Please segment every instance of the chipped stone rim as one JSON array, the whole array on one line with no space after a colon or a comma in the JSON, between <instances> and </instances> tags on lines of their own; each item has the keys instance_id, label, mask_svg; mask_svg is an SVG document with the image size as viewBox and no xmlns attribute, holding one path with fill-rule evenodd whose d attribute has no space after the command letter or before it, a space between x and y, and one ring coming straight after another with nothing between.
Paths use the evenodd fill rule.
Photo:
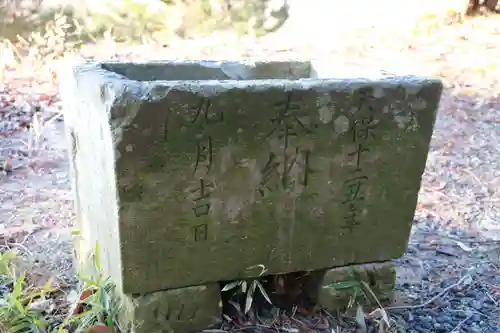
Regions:
<instances>
[{"instance_id":1,"label":"chipped stone rim","mask_svg":"<svg viewBox=\"0 0 500 333\"><path fill-rule=\"evenodd\" d=\"M298 88L309 89L313 87L320 93L323 87L326 93L333 86L343 86L349 90L354 91L364 86L376 84L382 88L397 85L403 86L407 89L413 88L418 90L423 81L443 85L439 78L410 75L392 75L381 72L377 75L357 75L336 77L332 74L333 68L316 61L265 61L245 59L240 61L191 60L139 61L122 62L118 61L86 61L70 65L70 67L62 70L61 81L63 89L69 82L76 78L80 80L86 77L89 83L101 86L101 90L112 88L116 92L126 92L133 95L138 99L145 99L152 100L165 98L166 94L162 95L158 95L160 88L165 89L166 93L173 88L189 91L196 91L204 95L211 96L220 92L236 88L243 89L251 87L255 90L264 90L272 86L284 86L285 90ZM217 79L191 80L187 79L167 80L135 80L111 70L111 66L132 67L141 67L146 65L163 66L198 66L202 68L219 69L234 79L221 80ZM286 66L292 70L298 67L308 68L309 77L255 79L249 78L242 78L236 73L237 69L259 69L259 66Z\"/></svg>"}]
</instances>

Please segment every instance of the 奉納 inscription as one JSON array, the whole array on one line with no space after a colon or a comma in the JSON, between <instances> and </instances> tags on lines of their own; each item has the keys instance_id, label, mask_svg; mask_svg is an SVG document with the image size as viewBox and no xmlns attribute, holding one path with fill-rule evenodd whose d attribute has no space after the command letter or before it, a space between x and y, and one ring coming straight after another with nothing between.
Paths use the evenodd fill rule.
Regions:
<instances>
[{"instance_id":1,"label":"\u5949\u7d0d inscription","mask_svg":"<svg viewBox=\"0 0 500 333\"><path fill-rule=\"evenodd\" d=\"M355 148L353 152L348 153L348 157L356 164L351 172L351 177L343 182L343 198L341 202L346 208L344 216L344 224L343 228L352 231L355 226L359 225L359 218L363 211L363 203L365 199L365 185L368 180L368 176L363 173L362 160L363 162L363 154L371 151L368 146L369 140L374 138L375 123L370 109L370 114L354 121L350 129L351 138Z\"/></svg>"},{"instance_id":2,"label":"\u5949\u7d0d inscription","mask_svg":"<svg viewBox=\"0 0 500 333\"><path fill-rule=\"evenodd\" d=\"M301 135L307 135L314 132L310 127L307 114L301 110L300 104L294 101L294 93L288 92L284 101L275 103L276 111L275 115L271 120L272 129L268 134L268 139L276 138L280 140L282 148L279 153L275 152L269 152L264 167L260 170L261 176L261 180L257 188L257 190L261 196L265 196L267 192L271 192L277 187L286 190L290 188L295 182L305 187L308 185L309 175L312 171L310 167L310 149L303 148L297 145L291 145L291 138ZM298 172L293 172L295 168L298 168Z\"/></svg>"},{"instance_id":3,"label":"\u5949\u7d0d inscription","mask_svg":"<svg viewBox=\"0 0 500 333\"><path fill-rule=\"evenodd\" d=\"M307 115L301 112L300 104L293 102L293 96L292 92L288 92L285 101L281 101L275 104L276 110L276 115L270 120L273 127L267 137L276 137L283 141L285 151L289 146L290 137L296 137L299 133L301 131L306 134L311 134L312 130L307 126L303 118L307 117Z\"/></svg>"},{"instance_id":4,"label":"\u5949\u7d0d inscription","mask_svg":"<svg viewBox=\"0 0 500 333\"><path fill-rule=\"evenodd\" d=\"M192 125L197 124L201 133L196 138L196 153L194 166L192 172L193 176L197 177L198 184L195 189L190 191L193 196L192 199L194 206L192 210L196 218L198 218L209 215L211 208L211 195L215 187L214 182L208 179L208 174L212 169L214 157L212 136L206 132L213 124L224 122L224 113L220 110L215 109L211 100L207 98L201 98L195 107L188 108L193 114L189 120ZM209 229L206 222L192 226L193 240L196 242L208 240Z\"/></svg>"}]
</instances>

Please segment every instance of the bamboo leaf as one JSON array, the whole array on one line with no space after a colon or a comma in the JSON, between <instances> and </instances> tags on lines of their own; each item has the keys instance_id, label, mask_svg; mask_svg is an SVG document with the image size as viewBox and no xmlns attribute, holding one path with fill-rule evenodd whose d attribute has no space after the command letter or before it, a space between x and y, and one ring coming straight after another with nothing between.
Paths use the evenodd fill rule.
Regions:
<instances>
[{"instance_id":1,"label":"bamboo leaf","mask_svg":"<svg viewBox=\"0 0 500 333\"><path fill-rule=\"evenodd\" d=\"M242 282L243 281L233 281L227 284L222 288L222 292L231 290L239 286Z\"/></svg>"},{"instance_id":2,"label":"bamboo leaf","mask_svg":"<svg viewBox=\"0 0 500 333\"><path fill-rule=\"evenodd\" d=\"M244 313L246 314L250 311L253 301L253 296L250 292L246 294L245 310Z\"/></svg>"},{"instance_id":3,"label":"bamboo leaf","mask_svg":"<svg viewBox=\"0 0 500 333\"><path fill-rule=\"evenodd\" d=\"M339 290L357 287L361 286L360 285L358 281L341 281L343 282L338 282L331 284L326 287L328 287L335 288L333 289Z\"/></svg>"},{"instance_id":4,"label":"bamboo leaf","mask_svg":"<svg viewBox=\"0 0 500 333\"><path fill-rule=\"evenodd\" d=\"M264 297L268 303L272 305L272 303L267 293L264 288L260 282L256 281L256 284L261 293Z\"/></svg>"}]
</instances>

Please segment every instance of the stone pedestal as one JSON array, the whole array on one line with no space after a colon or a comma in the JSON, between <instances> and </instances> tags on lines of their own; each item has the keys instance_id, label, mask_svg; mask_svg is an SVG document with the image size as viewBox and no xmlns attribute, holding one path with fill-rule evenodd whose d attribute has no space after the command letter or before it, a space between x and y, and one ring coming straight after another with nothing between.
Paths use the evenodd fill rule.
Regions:
<instances>
[{"instance_id":1,"label":"stone pedestal","mask_svg":"<svg viewBox=\"0 0 500 333\"><path fill-rule=\"evenodd\" d=\"M205 286L188 287L164 291L160 291L138 295L126 295L123 297L125 305L120 315L120 324L121 328L127 328L123 332L146 333L156 333L187 332L200 331L210 326L220 322L222 316L221 312L222 304L220 300L220 288L218 283Z\"/></svg>"},{"instance_id":2,"label":"stone pedestal","mask_svg":"<svg viewBox=\"0 0 500 333\"><path fill-rule=\"evenodd\" d=\"M395 286L396 276L395 265L391 262L384 263L356 265L330 269L326 271L319 294L319 304L328 310L332 311L340 309L345 309L351 306L362 305L365 310L372 308L376 308L380 305L388 305L392 300L392 294Z\"/></svg>"},{"instance_id":3,"label":"stone pedestal","mask_svg":"<svg viewBox=\"0 0 500 333\"><path fill-rule=\"evenodd\" d=\"M259 277L262 265L270 275L371 262L380 262L400 257L406 248L442 87L439 80L416 77L329 78L335 74L312 63L288 62L187 62L172 61L142 63L88 62L61 73L61 87L70 152L77 219L81 234L78 251L82 259L99 242L102 268L126 295L214 284L223 281Z\"/></svg>"}]
</instances>

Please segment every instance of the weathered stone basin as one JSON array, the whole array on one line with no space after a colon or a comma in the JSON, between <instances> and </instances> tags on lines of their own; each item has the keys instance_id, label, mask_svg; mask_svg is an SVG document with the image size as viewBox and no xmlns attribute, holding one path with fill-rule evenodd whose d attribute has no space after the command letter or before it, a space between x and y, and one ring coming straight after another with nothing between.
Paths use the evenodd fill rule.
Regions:
<instances>
[{"instance_id":1,"label":"weathered stone basin","mask_svg":"<svg viewBox=\"0 0 500 333\"><path fill-rule=\"evenodd\" d=\"M102 269L115 280L124 294L147 293L170 289L216 285L217 281L258 277L263 264L269 274L317 270L356 264L383 262L402 256L407 244L442 87L438 79L416 77L328 78L333 75L308 62L214 62L165 61L140 63L92 62L79 65L68 71L62 85L67 132L70 139L78 221L82 236L77 249L81 258L99 242Z\"/></svg>"}]
</instances>

